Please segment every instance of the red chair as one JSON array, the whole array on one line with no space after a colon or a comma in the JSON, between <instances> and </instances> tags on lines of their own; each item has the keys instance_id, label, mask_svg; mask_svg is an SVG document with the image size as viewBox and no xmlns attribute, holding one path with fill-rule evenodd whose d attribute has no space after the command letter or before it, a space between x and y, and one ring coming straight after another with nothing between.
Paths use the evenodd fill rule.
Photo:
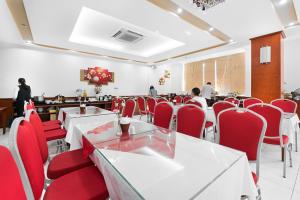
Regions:
<instances>
[{"instance_id":1,"label":"red chair","mask_svg":"<svg viewBox=\"0 0 300 200\"><path fill-rule=\"evenodd\" d=\"M46 131L58 129L62 128L61 127L61 121L59 120L51 120L47 121L41 123L43 124L45 131ZM25 114L26 116L26 112L30 110L36 110L36 108L33 101L31 100L30 99L28 103L27 101L24 105Z\"/></svg>"},{"instance_id":2,"label":"red chair","mask_svg":"<svg viewBox=\"0 0 300 200\"><path fill-rule=\"evenodd\" d=\"M192 99L186 102L187 105L195 105L201 108L202 108L202 104L200 102L196 101L195 101ZM207 129L212 128L214 129L214 123L211 121L206 121L205 126L205 132L207 132Z\"/></svg>"},{"instance_id":3,"label":"red chair","mask_svg":"<svg viewBox=\"0 0 300 200\"><path fill-rule=\"evenodd\" d=\"M113 98L112 101L111 111L115 111L113 112L118 111L120 113L122 113L123 107L125 104L125 103L124 99L120 98Z\"/></svg>"},{"instance_id":4,"label":"red chair","mask_svg":"<svg viewBox=\"0 0 300 200\"><path fill-rule=\"evenodd\" d=\"M283 110L283 112L288 113L296 113L297 107L297 103L291 100L287 99L278 99L271 101L271 105L273 105Z\"/></svg>"},{"instance_id":5,"label":"red chair","mask_svg":"<svg viewBox=\"0 0 300 200\"><path fill-rule=\"evenodd\" d=\"M192 99L192 97L190 96L186 96L183 98L183 102L184 104L188 101Z\"/></svg>"},{"instance_id":6,"label":"red chair","mask_svg":"<svg viewBox=\"0 0 300 200\"><path fill-rule=\"evenodd\" d=\"M10 134L10 148L18 166L26 193L28 199L40 199L45 185L44 167L37 142L32 125L21 117L14 120ZM74 200L85 199L107 199L108 193L103 176L95 166L90 166L72 172L52 181L50 185L47 188L43 199L48 200L59 200L70 199Z\"/></svg>"},{"instance_id":7,"label":"red chair","mask_svg":"<svg viewBox=\"0 0 300 200\"><path fill-rule=\"evenodd\" d=\"M154 115L154 113L155 107L157 103L155 99L151 97L148 97L146 103L147 103L148 113L150 116L149 115L150 121L151 122L152 122L152 118Z\"/></svg>"},{"instance_id":8,"label":"red chair","mask_svg":"<svg viewBox=\"0 0 300 200\"><path fill-rule=\"evenodd\" d=\"M137 97L137 103L139 108L140 114L140 119L141 119L143 115L147 115L148 113L148 112L146 108L146 102L144 98L142 97Z\"/></svg>"},{"instance_id":9,"label":"red chair","mask_svg":"<svg viewBox=\"0 0 300 200\"><path fill-rule=\"evenodd\" d=\"M175 96L174 99L176 102L176 104L181 104L183 100L181 96Z\"/></svg>"},{"instance_id":10,"label":"red chair","mask_svg":"<svg viewBox=\"0 0 300 200\"><path fill-rule=\"evenodd\" d=\"M237 106L233 104L233 103L225 101L220 101L215 103L214 103L212 107L213 107L213 109L216 119L217 119L218 114L222 111L230 108L234 108Z\"/></svg>"},{"instance_id":11,"label":"red chair","mask_svg":"<svg viewBox=\"0 0 300 200\"><path fill-rule=\"evenodd\" d=\"M26 195L18 168L10 152L6 147L2 146L0 146L0 194L0 198L4 200L27 200Z\"/></svg>"},{"instance_id":12,"label":"red chair","mask_svg":"<svg viewBox=\"0 0 300 200\"><path fill-rule=\"evenodd\" d=\"M250 106L251 105L258 103L263 103L263 101L257 98L255 98L251 97L251 98L244 99L243 102L243 107L246 108Z\"/></svg>"},{"instance_id":13,"label":"red chair","mask_svg":"<svg viewBox=\"0 0 300 200\"><path fill-rule=\"evenodd\" d=\"M280 146L283 150L284 155L283 156L284 165L283 166L283 176L285 179L286 175L286 154L287 150L289 151L290 161L290 167L292 167L291 148L292 150L291 145L289 142L289 137L285 135L281 132L281 129L283 117L283 113L281 109L269 104L260 103L262 104L255 104L247 108L257 113L265 118L267 122L267 128L265 136L263 142L267 144L276 145Z\"/></svg>"},{"instance_id":14,"label":"red chair","mask_svg":"<svg viewBox=\"0 0 300 200\"><path fill-rule=\"evenodd\" d=\"M262 117L252 111L245 109L231 108L220 112L217 119L219 144L225 146L241 151L245 152L249 161L256 161L256 173L252 172L253 179L256 185L258 184L260 171L260 158L262 142L263 140L267 125L266 120ZM257 186L259 195L260 197L260 190Z\"/></svg>"},{"instance_id":15,"label":"red chair","mask_svg":"<svg viewBox=\"0 0 300 200\"><path fill-rule=\"evenodd\" d=\"M154 116L154 120L153 124L157 126L162 127L168 129L172 128L171 127L171 123L173 115L173 107L170 103L166 102L160 102L162 103L158 103L155 107Z\"/></svg>"},{"instance_id":16,"label":"red chair","mask_svg":"<svg viewBox=\"0 0 300 200\"><path fill-rule=\"evenodd\" d=\"M238 106L239 104L239 100L233 97L230 97L226 98L223 100L234 104Z\"/></svg>"},{"instance_id":17,"label":"red chair","mask_svg":"<svg viewBox=\"0 0 300 200\"><path fill-rule=\"evenodd\" d=\"M78 149L76 150L68 151L57 155L54 157L52 159L49 163L47 170L47 177L50 179L55 179L66 174L79 169L89 166L93 165L92 161L88 158L83 158L83 153L82 149ZM48 147L45 136L42 126L37 117L35 112L31 112L30 120L30 124L33 126L35 135L37 140L42 159L43 163L47 163L45 162L49 159L48 148Z\"/></svg>"},{"instance_id":18,"label":"red chair","mask_svg":"<svg viewBox=\"0 0 300 200\"><path fill-rule=\"evenodd\" d=\"M168 102L168 100L164 98L159 98L155 101L158 103L164 102Z\"/></svg>"},{"instance_id":19,"label":"red chair","mask_svg":"<svg viewBox=\"0 0 300 200\"><path fill-rule=\"evenodd\" d=\"M198 106L192 105L186 105L178 109L177 116L177 126L176 130L181 133L198 138L202 138L206 120L205 116L205 112L200 108Z\"/></svg>"},{"instance_id":20,"label":"red chair","mask_svg":"<svg viewBox=\"0 0 300 200\"><path fill-rule=\"evenodd\" d=\"M128 99L125 103L125 105L123 109L122 116L123 117L128 117L132 118L134 114L136 105L136 102L132 99Z\"/></svg>"}]
</instances>

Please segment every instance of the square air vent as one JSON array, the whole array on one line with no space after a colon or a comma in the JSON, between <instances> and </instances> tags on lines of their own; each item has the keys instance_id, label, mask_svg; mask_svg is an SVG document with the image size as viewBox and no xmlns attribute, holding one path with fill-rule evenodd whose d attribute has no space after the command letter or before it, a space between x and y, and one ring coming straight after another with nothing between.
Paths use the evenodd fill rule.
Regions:
<instances>
[{"instance_id":1,"label":"square air vent","mask_svg":"<svg viewBox=\"0 0 300 200\"><path fill-rule=\"evenodd\" d=\"M143 39L144 37L144 36L135 32L121 28L123 29L120 30L112 36L114 38L122 42L131 43L135 43Z\"/></svg>"}]
</instances>

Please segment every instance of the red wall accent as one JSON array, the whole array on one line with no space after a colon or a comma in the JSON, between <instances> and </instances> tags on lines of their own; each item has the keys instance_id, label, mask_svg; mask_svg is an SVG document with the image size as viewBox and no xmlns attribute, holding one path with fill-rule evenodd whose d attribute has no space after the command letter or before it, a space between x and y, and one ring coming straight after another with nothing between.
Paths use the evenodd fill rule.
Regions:
<instances>
[{"instance_id":1,"label":"red wall accent","mask_svg":"<svg viewBox=\"0 0 300 200\"><path fill-rule=\"evenodd\" d=\"M283 82L283 53L282 32L278 32L270 34L254 38L251 39L251 96L261 99L265 102L268 103L273 100L281 97L282 88ZM263 46L271 46L271 62L267 64L260 64L260 48Z\"/></svg>"}]
</instances>

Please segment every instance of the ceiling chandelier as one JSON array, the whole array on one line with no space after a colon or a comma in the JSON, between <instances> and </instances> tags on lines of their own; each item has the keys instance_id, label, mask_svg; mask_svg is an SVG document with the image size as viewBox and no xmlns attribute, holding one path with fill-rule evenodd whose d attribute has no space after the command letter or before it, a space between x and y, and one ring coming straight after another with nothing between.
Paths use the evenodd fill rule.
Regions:
<instances>
[{"instance_id":1,"label":"ceiling chandelier","mask_svg":"<svg viewBox=\"0 0 300 200\"><path fill-rule=\"evenodd\" d=\"M217 5L220 3L222 3L226 1L224 0L192 0L192 3L196 5L196 6L200 8L204 11Z\"/></svg>"}]
</instances>

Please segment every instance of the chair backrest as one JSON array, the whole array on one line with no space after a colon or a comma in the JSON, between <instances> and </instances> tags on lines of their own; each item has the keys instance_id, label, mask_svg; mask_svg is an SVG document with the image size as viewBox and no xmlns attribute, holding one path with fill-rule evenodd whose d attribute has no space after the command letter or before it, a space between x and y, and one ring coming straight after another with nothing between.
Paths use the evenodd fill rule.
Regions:
<instances>
[{"instance_id":1,"label":"chair backrest","mask_svg":"<svg viewBox=\"0 0 300 200\"><path fill-rule=\"evenodd\" d=\"M120 98L113 98L112 101L111 111L113 111L117 110L121 113L122 113L123 107L125 103L124 99Z\"/></svg>"},{"instance_id":2,"label":"chair backrest","mask_svg":"<svg viewBox=\"0 0 300 200\"><path fill-rule=\"evenodd\" d=\"M291 100L287 99L276 99L271 102L271 104L283 110L283 112L290 113L296 113L297 107L297 103Z\"/></svg>"},{"instance_id":3,"label":"chair backrest","mask_svg":"<svg viewBox=\"0 0 300 200\"><path fill-rule=\"evenodd\" d=\"M191 136L198 138L202 138L204 127L205 129L205 124L206 120L205 113L202 109L197 106L193 105L186 105L178 109L177 116L177 132L178 132Z\"/></svg>"},{"instance_id":4,"label":"chair backrest","mask_svg":"<svg viewBox=\"0 0 300 200\"><path fill-rule=\"evenodd\" d=\"M49 155L47 142L46 139L43 124L42 126L42 122L37 112L33 110L29 110L26 114L25 119L29 122L30 122L33 127L35 131L34 133L35 133L37 139L38 145L41 155L44 164L47 160Z\"/></svg>"},{"instance_id":5,"label":"chair backrest","mask_svg":"<svg viewBox=\"0 0 300 200\"><path fill-rule=\"evenodd\" d=\"M250 106L251 105L259 103L263 103L263 101L257 98L255 98L251 97L251 98L244 99L243 102L243 107L246 108Z\"/></svg>"},{"instance_id":6,"label":"chair backrest","mask_svg":"<svg viewBox=\"0 0 300 200\"><path fill-rule=\"evenodd\" d=\"M168 100L164 98L159 98L155 101L158 103L164 102L168 102Z\"/></svg>"},{"instance_id":7,"label":"chair backrest","mask_svg":"<svg viewBox=\"0 0 300 200\"><path fill-rule=\"evenodd\" d=\"M1 146L0 147L0 195L0 199L7 200L27 200L26 195L18 168L15 161L12 156L10 152L7 147Z\"/></svg>"},{"instance_id":8,"label":"chair backrest","mask_svg":"<svg viewBox=\"0 0 300 200\"><path fill-rule=\"evenodd\" d=\"M154 114L154 119L153 123L154 125L168 129L170 129L173 116L173 106L168 102L160 102L162 103L158 103L155 107Z\"/></svg>"},{"instance_id":9,"label":"chair backrest","mask_svg":"<svg viewBox=\"0 0 300 200\"><path fill-rule=\"evenodd\" d=\"M183 103L187 103L186 102L192 99L192 97L190 96L185 96L183 99Z\"/></svg>"},{"instance_id":10,"label":"chair backrest","mask_svg":"<svg viewBox=\"0 0 300 200\"><path fill-rule=\"evenodd\" d=\"M151 114L154 114L155 107L157 103L155 99L151 97L148 97L147 100L147 105L148 109Z\"/></svg>"},{"instance_id":11,"label":"chair backrest","mask_svg":"<svg viewBox=\"0 0 300 200\"><path fill-rule=\"evenodd\" d=\"M137 97L137 103L140 111L146 111L146 107L145 103L146 103L145 99L142 97Z\"/></svg>"},{"instance_id":12,"label":"chair backrest","mask_svg":"<svg viewBox=\"0 0 300 200\"><path fill-rule=\"evenodd\" d=\"M191 105L195 105L201 108L203 107L201 103L197 101L195 101L191 99L191 100L188 101L184 104Z\"/></svg>"},{"instance_id":13,"label":"chair backrest","mask_svg":"<svg viewBox=\"0 0 300 200\"><path fill-rule=\"evenodd\" d=\"M265 137L280 137L281 143L281 147L282 145L282 134L281 129L283 117L283 113L281 109L275 106L268 104L262 103L258 103L260 104L255 104L248 107L248 109L249 109L257 113L263 117L264 117L267 122L267 129L265 135Z\"/></svg>"},{"instance_id":14,"label":"chair backrest","mask_svg":"<svg viewBox=\"0 0 300 200\"><path fill-rule=\"evenodd\" d=\"M216 119L218 115L221 111L231 108L235 108L236 106L236 105L230 102L226 101L220 101L215 103L214 103L212 107L213 107L213 109Z\"/></svg>"},{"instance_id":15,"label":"chair backrest","mask_svg":"<svg viewBox=\"0 0 300 200\"><path fill-rule=\"evenodd\" d=\"M125 105L123 109L122 116L123 117L128 117L132 118L135 111L136 104L135 100L131 99L128 99L125 103Z\"/></svg>"},{"instance_id":16,"label":"chair backrest","mask_svg":"<svg viewBox=\"0 0 300 200\"><path fill-rule=\"evenodd\" d=\"M233 97L227 97L229 98L225 98L224 101L226 101L232 103L236 105L239 105L239 100Z\"/></svg>"},{"instance_id":17,"label":"chair backrest","mask_svg":"<svg viewBox=\"0 0 300 200\"><path fill-rule=\"evenodd\" d=\"M174 99L178 105L179 104L182 103L182 99L183 100L181 96L175 96Z\"/></svg>"},{"instance_id":18,"label":"chair backrest","mask_svg":"<svg viewBox=\"0 0 300 200\"><path fill-rule=\"evenodd\" d=\"M44 168L37 140L35 135L35 131L31 124L25 120L21 117L16 119L15 119L12 125L12 129L10 133L10 148L18 166L27 197L32 196L27 199L40 199L44 186L45 181Z\"/></svg>"},{"instance_id":19,"label":"chair backrest","mask_svg":"<svg viewBox=\"0 0 300 200\"><path fill-rule=\"evenodd\" d=\"M254 161L256 160L256 173L259 178L260 158L261 152L261 148L263 140L267 125L266 121L263 117L256 113L252 111L247 109L231 108L220 112L217 118L217 127L219 144L225 146L238 150L245 152L249 160Z\"/></svg>"}]
</instances>

